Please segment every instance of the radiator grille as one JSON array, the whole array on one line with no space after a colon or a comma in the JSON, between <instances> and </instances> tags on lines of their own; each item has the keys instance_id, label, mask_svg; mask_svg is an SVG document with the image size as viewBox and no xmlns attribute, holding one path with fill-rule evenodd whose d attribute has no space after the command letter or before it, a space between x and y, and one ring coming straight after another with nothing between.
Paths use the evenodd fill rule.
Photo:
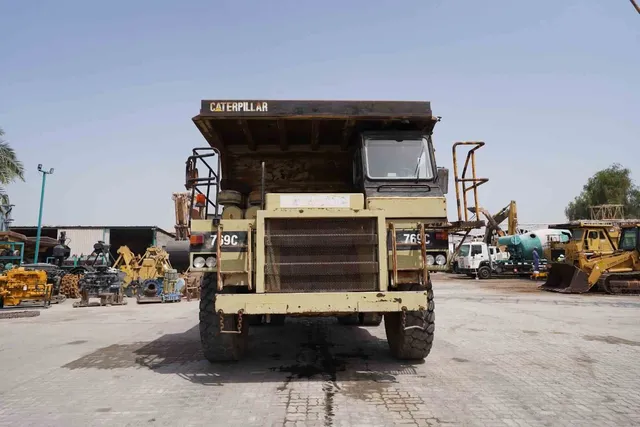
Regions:
<instances>
[{"instance_id":1,"label":"radiator grille","mask_svg":"<svg viewBox=\"0 0 640 427\"><path fill-rule=\"evenodd\" d=\"M378 262L378 240L376 218L303 218L266 218L265 223L265 292L311 292L344 291L375 291L378 286L379 267Z\"/></svg>"}]
</instances>

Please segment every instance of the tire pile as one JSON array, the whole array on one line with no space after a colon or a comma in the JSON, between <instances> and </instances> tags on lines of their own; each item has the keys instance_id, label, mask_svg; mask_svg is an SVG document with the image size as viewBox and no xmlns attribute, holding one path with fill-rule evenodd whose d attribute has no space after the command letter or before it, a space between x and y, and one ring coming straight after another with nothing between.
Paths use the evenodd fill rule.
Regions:
<instances>
[{"instance_id":1,"label":"tire pile","mask_svg":"<svg viewBox=\"0 0 640 427\"><path fill-rule=\"evenodd\" d=\"M61 282L60 293L64 295L68 298L80 298L79 281L82 275L76 274L67 274L63 276Z\"/></svg>"}]
</instances>

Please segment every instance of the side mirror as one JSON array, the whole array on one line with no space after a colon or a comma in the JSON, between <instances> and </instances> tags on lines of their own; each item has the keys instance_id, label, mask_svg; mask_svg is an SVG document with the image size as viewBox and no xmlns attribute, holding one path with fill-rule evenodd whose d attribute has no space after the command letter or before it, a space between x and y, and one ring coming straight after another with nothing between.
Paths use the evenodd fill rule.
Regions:
<instances>
[{"instance_id":1,"label":"side mirror","mask_svg":"<svg viewBox=\"0 0 640 427\"><path fill-rule=\"evenodd\" d=\"M445 196L448 192L449 174L449 169L442 167L438 167L437 170L437 180L438 184L442 191Z\"/></svg>"}]
</instances>

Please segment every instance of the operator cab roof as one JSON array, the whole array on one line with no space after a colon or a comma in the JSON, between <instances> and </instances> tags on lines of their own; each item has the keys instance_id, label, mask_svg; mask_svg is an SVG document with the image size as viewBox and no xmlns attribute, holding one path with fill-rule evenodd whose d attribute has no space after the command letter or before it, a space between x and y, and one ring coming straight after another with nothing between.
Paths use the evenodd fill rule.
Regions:
<instances>
[{"instance_id":1,"label":"operator cab roof","mask_svg":"<svg viewBox=\"0 0 640 427\"><path fill-rule=\"evenodd\" d=\"M295 100L202 100L200 114L192 118L195 124L211 146L222 151L228 148L243 146L254 152L261 146L275 146L285 150L292 146L306 146L314 150L330 146L346 149L355 142L353 136L362 131L402 130L422 131L431 135L434 125L440 119L432 115L430 102L422 101L317 101Z\"/></svg>"}]
</instances>

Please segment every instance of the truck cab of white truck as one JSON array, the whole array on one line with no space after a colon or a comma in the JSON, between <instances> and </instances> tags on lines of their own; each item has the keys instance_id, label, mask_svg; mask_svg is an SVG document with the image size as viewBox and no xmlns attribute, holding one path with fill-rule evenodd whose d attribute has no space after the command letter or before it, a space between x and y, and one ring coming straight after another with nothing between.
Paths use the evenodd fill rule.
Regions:
<instances>
[{"instance_id":1,"label":"truck cab of white truck","mask_svg":"<svg viewBox=\"0 0 640 427\"><path fill-rule=\"evenodd\" d=\"M495 270L495 265L497 261L506 260L510 257L507 252L500 252L497 247L489 245L483 242L462 243L458 253L457 262L458 273L462 274L466 274L470 276L477 276L482 279L488 279Z\"/></svg>"}]
</instances>

